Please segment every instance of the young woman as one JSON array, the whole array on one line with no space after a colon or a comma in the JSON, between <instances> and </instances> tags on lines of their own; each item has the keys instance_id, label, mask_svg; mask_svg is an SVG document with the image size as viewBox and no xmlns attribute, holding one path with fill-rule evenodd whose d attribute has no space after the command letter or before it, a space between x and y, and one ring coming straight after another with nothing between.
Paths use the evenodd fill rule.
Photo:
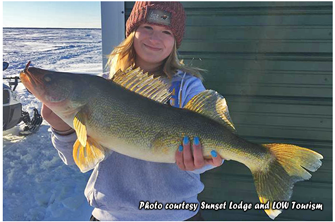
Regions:
<instances>
[{"instance_id":1,"label":"young woman","mask_svg":"<svg viewBox=\"0 0 335 222\"><path fill-rule=\"evenodd\" d=\"M197 196L205 187L200 180L200 173L222 164L223 160L218 154L212 151L212 159L208 160L204 159L201 145L197 136L192 142L187 137L181 138L182 144L176 148L176 164L156 163L136 159L113 152L108 158L97 165L94 169L85 190L85 194L90 205L95 208L92 214L91 220L202 220L198 208L193 211L189 209L174 210L165 209L166 203L198 203ZM192 97L205 90L198 69L187 67L181 64L177 56L177 49L181 44L183 37L186 17L182 4L178 2L136 2L126 25L126 39L111 53L109 61L110 67L110 77L119 69L124 70L133 64L151 74L161 76L172 81L170 106L183 108ZM44 118L52 126L52 142L65 164L70 165L74 164L72 153L72 146L76 139L76 135L73 129L65 123L47 107L43 104L42 113ZM147 202L153 203L162 203L163 209L156 209L150 210L140 209L140 203Z\"/></svg>"}]
</instances>

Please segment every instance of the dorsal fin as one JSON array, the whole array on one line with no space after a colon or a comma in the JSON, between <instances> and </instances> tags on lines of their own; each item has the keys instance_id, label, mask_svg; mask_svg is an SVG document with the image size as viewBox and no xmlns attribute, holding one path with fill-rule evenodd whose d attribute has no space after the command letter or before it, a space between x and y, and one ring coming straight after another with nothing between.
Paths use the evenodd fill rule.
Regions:
<instances>
[{"instance_id":1,"label":"dorsal fin","mask_svg":"<svg viewBox=\"0 0 335 222\"><path fill-rule=\"evenodd\" d=\"M161 103L167 103L171 96L171 92L169 92L170 84L163 81L161 77L154 77L153 75L149 75L148 72L144 73L140 68L133 69L133 66L131 66L124 71L120 70L113 75L112 81L117 84L131 91L141 95L145 97Z\"/></svg>"},{"instance_id":2,"label":"dorsal fin","mask_svg":"<svg viewBox=\"0 0 335 222\"><path fill-rule=\"evenodd\" d=\"M236 133L236 130L231 118L229 114L228 107L225 98L214 90L205 90L192 98L186 105L184 108L201 114L214 120L224 125L234 133Z\"/></svg>"}]
</instances>

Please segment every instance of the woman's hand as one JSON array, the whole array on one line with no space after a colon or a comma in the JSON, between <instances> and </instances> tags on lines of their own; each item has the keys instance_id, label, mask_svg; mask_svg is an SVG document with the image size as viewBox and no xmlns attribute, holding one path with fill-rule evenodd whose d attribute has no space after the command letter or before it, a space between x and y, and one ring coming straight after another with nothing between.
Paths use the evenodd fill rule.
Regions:
<instances>
[{"instance_id":1,"label":"woman's hand","mask_svg":"<svg viewBox=\"0 0 335 222\"><path fill-rule=\"evenodd\" d=\"M212 157L212 159L204 159L202 147L201 145L198 137L195 137L192 144L193 150L193 154L191 148L191 144L188 138L189 137L184 137L183 143L184 144L179 146L179 149L175 152L176 163L181 170L189 171L193 171L194 170L199 169L209 164L215 166L219 166L222 164L222 160L223 160L219 154L217 154L217 152L213 150L211 153Z\"/></svg>"},{"instance_id":2,"label":"woman's hand","mask_svg":"<svg viewBox=\"0 0 335 222\"><path fill-rule=\"evenodd\" d=\"M71 127L67 124L59 117L50 109L44 104L42 104L41 114L44 119L49 123L51 127L57 131L61 132L65 132L71 130Z\"/></svg>"}]
</instances>

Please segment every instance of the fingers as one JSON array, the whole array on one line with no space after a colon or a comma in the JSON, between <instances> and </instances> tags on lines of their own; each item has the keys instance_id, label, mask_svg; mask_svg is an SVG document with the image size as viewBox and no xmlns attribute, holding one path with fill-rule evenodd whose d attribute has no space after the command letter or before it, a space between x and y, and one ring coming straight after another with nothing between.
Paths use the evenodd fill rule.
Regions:
<instances>
[{"instance_id":1,"label":"fingers","mask_svg":"<svg viewBox=\"0 0 335 222\"><path fill-rule=\"evenodd\" d=\"M183 147L181 144L175 154L176 163L178 167L182 170L186 170L183 159Z\"/></svg>"},{"instance_id":2,"label":"fingers","mask_svg":"<svg viewBox=\"0 0 335 222\"><path fill-rule=\"evenodd\" d=\"M193 153L194 165L195 169L197 169L202 168L205 164L205 160L203 156L203 152L202 147L201 145L198 137L195 137L193 143Z\"/></svg>"},{"instance_id":3,"label":"fingers","mask_svg":"<svg viewBox=\"0 0 335 222\"><path fill-rule=\"evenodd\" d=\"M222 165L222 161L223 161L222 157L214 150L211 151L211 154L212 158L210 159L204 159L202 147L198 137L194 137L194 139L192 145L192 150L191 147L191 142L190 142L188 137L184 137L182 144L179 147L175 154L176 163L181 170L193 171L194 170L199 169L203 167L208 164L215 166L219 166Z\"/></svg>"},{"instance_id":4,"label":"fingers","mask_svg":"<svg viewBox=\"0 0 335 222\"><path fill-rule=\"evenodd\" d=\"M192 153L191 149L191 145L188 137L184 137L183 144L183 158L184 164L186 168L186 169L191 171L194 170L195 167Z\"/></svg>"},{"instance_id":5,"label":"fingers","mask_svg":"<svg viewBox=\"0 0 335 222\"><path fill-rule=\"evenodd\" d=\"M208 164L215 166L219 166L222 165L223 158L219 155L217 153L215 150L212 150L211 153L212 159L209 159L205 161L207 165Z\"/></svg>"},{"instance_id":6,"label":"fingers","mask_svg":"<svg viewBox=\"0 0 335 222\"><path fill-rule=\"evenodd\" d=\"M190 142L188 137L184 137L183 141L183 145L180 145L179 149L176 152L175 159L176 157L176 163L180 169L190 171L201 168L205 165L205 162L202 151L202 147L201 145L198 137L195 137L193 142L192 145L192 150L191 147L191 142Z\"/></svg>"}]
</instances>

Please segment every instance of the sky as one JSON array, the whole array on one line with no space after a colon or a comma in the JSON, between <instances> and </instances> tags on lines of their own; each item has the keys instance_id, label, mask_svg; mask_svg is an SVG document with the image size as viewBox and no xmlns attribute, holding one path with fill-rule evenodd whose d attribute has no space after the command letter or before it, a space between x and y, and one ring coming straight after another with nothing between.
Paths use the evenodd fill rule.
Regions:
<instances>
[{"instance_id":1,"label":"sky","mask_svg":"<svg viewBox=\"0 0 335 222\"><path fill-rule=\"evenodd\" d=\"M67 1L3 1L3 27L16 27L61 28L101 28L101 24L100 1L75 1L71 2Z\"/></svg>"}]
</instances>

